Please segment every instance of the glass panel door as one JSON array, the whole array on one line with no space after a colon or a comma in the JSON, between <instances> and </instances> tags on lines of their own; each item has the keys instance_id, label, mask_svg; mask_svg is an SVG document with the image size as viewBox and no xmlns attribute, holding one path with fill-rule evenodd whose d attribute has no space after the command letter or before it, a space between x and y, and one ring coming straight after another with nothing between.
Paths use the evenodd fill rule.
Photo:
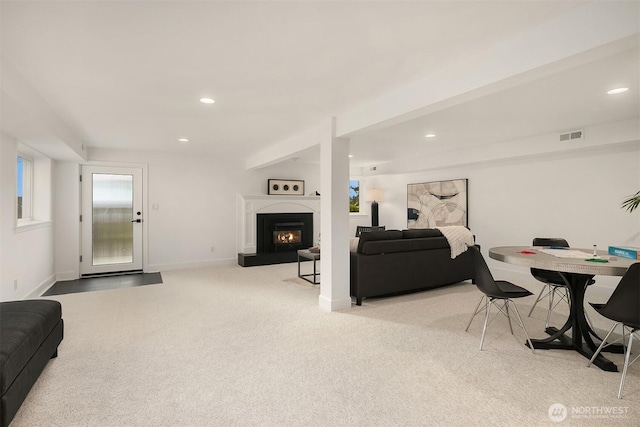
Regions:
<instances>
[{"instance_id":1,"label":"glass panel door","mask_svg":"<svg viewBox=\"0 0 640 427\"><path fill-rule=\"evenodd\" d=\"M142 270L142 170L137 168L104 167L100 166L82 166L82 239L81 274L85 275Z\"/></svg>"},{"instance_id":2,"label":"glass panel door","mask_svg":"<svg viewBox=\"0 0 640 427\"><path fill-rule=\"evenodd\" d=\"M92 265L120 264L133 262L133 231L134 223L130 220L134 217L133 210L133 175L92 174L93 185L92 224L93 239L92 246Z\"/></svg>"}]
</instances>

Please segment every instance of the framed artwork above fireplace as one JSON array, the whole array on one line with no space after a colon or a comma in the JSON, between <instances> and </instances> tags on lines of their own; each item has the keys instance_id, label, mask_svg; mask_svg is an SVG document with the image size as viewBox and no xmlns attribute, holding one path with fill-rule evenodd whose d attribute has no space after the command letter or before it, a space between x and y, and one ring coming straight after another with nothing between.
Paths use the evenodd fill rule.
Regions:
<instances>
[{"instance_id":1,"label":"framed artwork above fireplace","mask_svg":"<svg viewBox=\"0 0 640 427\"><path fill-rule=\"evenodd\" d=\"M304 180L294 180L272 179L268 179L268 195L304 195Z\"/></svg>"}]
</instances>

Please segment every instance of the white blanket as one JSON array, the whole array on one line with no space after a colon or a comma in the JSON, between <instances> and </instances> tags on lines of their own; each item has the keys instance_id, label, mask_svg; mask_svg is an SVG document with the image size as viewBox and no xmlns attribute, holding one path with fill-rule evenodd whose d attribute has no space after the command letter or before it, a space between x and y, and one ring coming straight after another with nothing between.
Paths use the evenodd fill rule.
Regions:
<instances>
[{"instance_id":1,"label":"white blanket","mask_svg":"<svg viewBox=\"0 0 640 427\"><path fill-rule=\"evenodd\" d=\"M359 243L359 238L357 237L353 237L355 238L350 238L350 252L357 252L358 245Z\"/></svg>"},{"instance_id":2,"label":"white blanket","mask_svg":"<svg viewBox=\"0 0 640 427\"><path fill-rule=\"evenodd\" d=\"M442 227L433 227L439 230L447 240L451 248L451 259L455 258L459 255L467 250L468 246L474 245L473 234L465 226L444 226Z\"/></svg>"}]
</instances>

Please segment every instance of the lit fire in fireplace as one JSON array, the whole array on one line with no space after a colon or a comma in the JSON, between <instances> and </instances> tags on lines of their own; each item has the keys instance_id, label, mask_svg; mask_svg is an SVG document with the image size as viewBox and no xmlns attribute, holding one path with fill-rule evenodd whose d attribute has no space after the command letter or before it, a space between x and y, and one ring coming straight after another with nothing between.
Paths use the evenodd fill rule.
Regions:
<instances>
[{"instance_id":1,"label":"lit fire in fireplace","mask_svg":"<svg viewBox=\"0 0 640 427\"><path fill-rule=\"evenodd\" d=\"M301 231L297 230L295 231L278 231L274 232L274 242L277 244L286 244L301 243Z\"/></svg>"}]
</instances>

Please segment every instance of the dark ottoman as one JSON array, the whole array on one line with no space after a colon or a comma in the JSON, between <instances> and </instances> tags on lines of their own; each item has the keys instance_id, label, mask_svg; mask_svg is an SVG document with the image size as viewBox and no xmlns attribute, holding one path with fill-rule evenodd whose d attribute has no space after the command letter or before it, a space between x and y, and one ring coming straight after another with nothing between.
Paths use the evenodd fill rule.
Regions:
<instances>
[{"instance_id":1,"label":"dark ottoman","mask_svg":"<svg viewBox=\"0 0 640 427\"><path fill-rule=\"evenodd\" d=\"M9 424L17 412L32 387L50 359L57 356L57 348L63 337L63 321L61 317L61 305L58 301L44 300L26 300L0 303L0 389L1 393L0 416L0 425L4 427Z\"/></svg>"}]
</instances>

